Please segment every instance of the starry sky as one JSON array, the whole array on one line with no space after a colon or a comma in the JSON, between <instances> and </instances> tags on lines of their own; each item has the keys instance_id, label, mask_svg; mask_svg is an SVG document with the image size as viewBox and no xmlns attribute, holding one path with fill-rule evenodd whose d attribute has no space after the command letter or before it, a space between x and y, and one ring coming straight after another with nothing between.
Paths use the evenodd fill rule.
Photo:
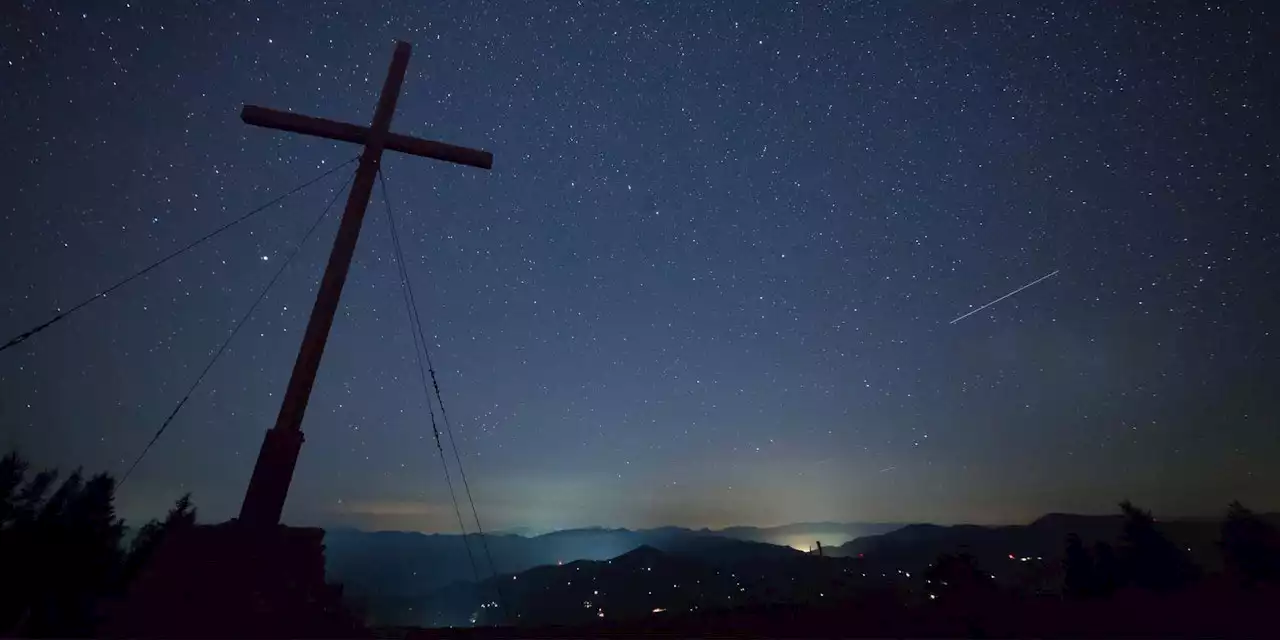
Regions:
<instances>
[{"instance_id":1,"label":"starry sky","mask_svg":"<svg viewBox=\"0 0 1280 640\"><path fill-rule=\"evenodd\" d=\"M396 39L415 45L393 130L494 152L493 172L389 153L383 164L435 366L485 528L769 524L803 521L1025 522L1048 511L1109 512L1124 497L1166 516L1218 513L1236 497L1255 509L1279 509L1280 223L1277 219L1279 16L1270 2L886 2L206 1L23 1L0 7L0 336L6 340L285 190L357 155L354 145L246 126L238 118L245 102L367 125ZM44 465L123 473L348 174L345 169L0 355L0 442ZM307 436L284 516L288 523L448 532L458 530L434 448L384 209L373 200L303 428ZM122 516L146 519L189 490L208 521L236 515L264 431L273 424L337 221L327 218L117 497ZM1057 274L957 323L951 320L1053 271Z\"/></svg>"}]
</instances>

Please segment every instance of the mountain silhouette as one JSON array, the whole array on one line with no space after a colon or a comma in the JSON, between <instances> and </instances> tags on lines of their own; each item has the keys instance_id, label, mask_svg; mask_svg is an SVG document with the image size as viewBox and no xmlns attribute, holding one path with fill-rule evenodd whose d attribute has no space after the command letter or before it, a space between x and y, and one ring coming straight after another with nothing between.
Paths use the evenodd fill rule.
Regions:
<instances>
[{"instance_id":1,"label":"mountain silhouette","mask_svg":"<svg viewBox=\"0 0 1280 640\"><path fill-rule=\"evenodd\" d=\"M509 534L485 536L498 573L518 572L537 566L584 559L601 560L613 558L645 544L670 551L683 544L698 544L699 538L729 539L783 546L790 544L804 549L820 538L826 546L833 547L848 539L893 530L903 525L880 523L799 523L777 527L736 527L720 530L667 527L638 530L599 527L562 530L532 537ZM476 580L461 536L450 534L424 534L413 532L368 532L352 529L329 529L326 538L327 574L332 579L345 585L351 591L371 598L421 595L455 582ZM479 541L471 535L472 548L480 565L481 578L490 575L487 560L480 555ZM730 552L725 550L701 549L705 553Z\"/></svg>"},{"instance_id":2,"label":"mountain silhouette","mask_svg":"<svg viewBox=\"0 0 1280 640\"><path fill-rule=\"evenodd\" d=\"M745 526L716 532L669 527L637 531L602 528L574 529L529 538L511 535L487 537L500 576L491 579L477 545L473 546L482 567L480 581L475 581L460 536L389 532L333 531L328 538L329 575L359 598L375 625L466 626L477 624L578 624L600 620L647 619L655 615L784 603L811 603L912 584L943 554L968 554L999 583L1045 593L1061 588L1060 561L1068 533L1076 533L1086 545L1118 540L1123 523L1121 516L1088 516L1054 513L1027 524L998 526L912 524L824 549L825 559L789 547L726 537L726 532L755 537L762 530ZM1157 526L1202 566L1213 568L1222 564L1217 542L1220 522L1211 518L1158 521ZM1280 525L1280 514L1262 516Z\"/></svg>"},{"instance_id":3,"label":"mountain silhouette","mask_svg":"<svg viewBox=\"0 0 1280 640\"><path fill-rule=\"evenodd\" d=\"M860 561L850 558L821 558L784 547L712 536L698 536L663 549L645 544L608 560L583 560L532 569L471 584L460 583L444 587L422 597L380 601L380 606L368 610L385 624L431 627L506 624L526 626L591 624L605 620L615 622L773 602L804 602L814 598L847 596L851 589L872 582L855 568Z\"/></svg>"}]
</instances>

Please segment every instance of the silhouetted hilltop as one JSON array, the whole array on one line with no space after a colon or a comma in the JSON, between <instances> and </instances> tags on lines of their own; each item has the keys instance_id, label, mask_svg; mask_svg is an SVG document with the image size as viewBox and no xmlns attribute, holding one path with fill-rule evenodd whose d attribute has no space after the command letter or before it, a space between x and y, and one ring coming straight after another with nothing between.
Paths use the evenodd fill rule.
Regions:
<instances>
[{"instance_id":1,"label":"silhouetted hilltop","mask_svg":"<svg viewBox=\"0 0 1280 640\"><path fill-rule=\"evenodd\" d=\"M905 523L857 523L816 522L812 523L796 523L772 527L735 526L719 530L702 530L724 537L807 549L814 542L820 540L824 546L833 547L856 538L895 530L902 527Z\"/></svg>"},{"instance_id":2,"label":"silhouetted hilltop","mask_svg":"<svg viewBox=\"0 0 1280 640\"><path fill-rule=\"evenodd\" d=\"M626 566L638 566L647 565L651 563L664 561L666 558L663 552L649 545L643 545L613 559L609 563L616 563Z\"/></svg>"},{"instance_id":3,"label":"silhouetted hilltop","mask_svg":"<svg viewBox=\"0 0 1280 640\"><path fill-rule=\"evenodd\" d=\"M921 588L922 574L943 554L967 553L1001 585L1033 593L1058 593L1062 587L1062 555L1067 534L1077 534L1088 548L1098 541L1117 543L1124 521L1122 516L1087 516L1053 513L1024 525L989 526L912 524L824 549L825 559L789 547L731 538L716 532L669 527L637 531L601 528L577 529L529 537L506 535L487 538L500 578L476 582L460 536L334 531L328 536L330 579L343 583L367 610L373 624L434 626L494 623L501 591L520 624L578 624L584 621L589 601L613 620L624 615L653 615L652 609L693 611L695 607L733 607L742 604L821 603L833 595L877 589ZM1219 519L1159 520L1157 527L1200 566L1213 572L1221 567ZM491 575L477 540L472 546L482 579ZM753 536L759 529L744 527L724 530ZM651 584L650 577L662 580L639 592L633 586ZM1280 515L1262 516L1280 524Z\"/></svg>"},{"instance_id":4,"label":"silhouetted hilltop","mask_svg":"<svg viewBox=\"0 0 1280 640\"><path fill-rule=\"evenodd\" d=\"M788 561L805 554L790 547L757 542L730 539L717 536L688 536L674 538L663 543L663 550L668 553L693 558L715 565L726 566L741 562L778 561Z\"/></svg>"},{"instance_id":5,"label":"silhouetted hilltop","mask_svg":"<svg viewBox=\"0 0 1280 640\"><path fill-rule=\"evenodd\" d=\"M551 566L541 566L513 575L505 575L476 584L452 584L421 598L382 602L380 607L369 611L384 624L440 627L494 624L538 625L580 625L602 621L640 620L654 616L730 608L769 602L801 602L849 594L854 587L873 582L855 569L859 560L820 558L787 547L709 536L700 536L667 549L643 545L606 561L583 560Z\"/></svg>"},{"instance_id":6,"label":"silhouetted hilltop","mask_svg":"<svg viewBox=\"0 0 1280 640\"><path fill-rule=\"evenodd\" d=\"M1114 543L1120 536L1123 520L1121 515L1081 515L1053 513L1041 517L1029 524L997 526L961 525L945 526L926 524L909 525L887 533L862 537L828 551L828 555L865 558L878 570L888 567L894 570L921 571L942 553L968 552L1000 578L1009 578L1023 571L1017 564L1035 561L1044 562L1061 557L1065 537L1074 532L1087 546L1099 541ZM1180 547L1185 548L1196 563L1209 569L1220 568L1221 559L1217 545L1221 520L1210 518L1186 518L1157 521L1157 527ZM1280 526L1280 514L1263 514L1262 518Z\"/></svg>"},{"instance_id":7,"label":"silhouetted hilltop","mask_svg":"<svg viewBox=\"0 0 1280 640\"><path fill-rule=\"evenodd\" d=\"M807 548L820 538L830 548L859 535L887 531L902 526L882 523L802 523L778 527L736 527L720 530L669 527L635 530L596 527L564 530L531 537L508 534L485 536L498 572L506 573L517 572L537 566L584 559L601 560L613 558L643 544L667 550L705 538L737 540ZM326 538L328 575L356 592L369 595L420 595L457 581L473 581L475 577L461 535L406 532L367 532L351 529L329 529ZM487 561L478 554L482 577L489 574ZM473 553L483 553L477 540L473 538Z\"/></svg>"}]
</instances>

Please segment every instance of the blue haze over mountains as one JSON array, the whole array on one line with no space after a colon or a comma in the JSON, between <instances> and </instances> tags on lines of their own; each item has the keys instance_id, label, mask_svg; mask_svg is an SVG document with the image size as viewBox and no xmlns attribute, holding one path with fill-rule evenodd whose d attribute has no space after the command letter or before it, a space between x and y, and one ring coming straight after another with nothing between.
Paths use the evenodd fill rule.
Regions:
<instances>
[{"instance_id":1,"label":"blue haze over mountains","mask_svg":"<svg viewBox=\"0 0 1280 640\"><path fill-rule=\"evenodd\" d=\"M536 566L578 560L608 560L645 545L665 550L692 537L764 543L804 550L817 541L828 547L835 547L859 537L892 531L904 526L900 523L797 523L774 527L739 526L719 530L670 527L636 530L601 528L570 529L531 536L508 533L485 536L499 573L519 572ZM331 577L357 590L412 591L437 588L458 581L473 580L473 572L459 535L392 531L368 532L351 529L330 529L326 536L328 567ZM479 540L472 536L472 546L483 577L490 573Z\"/></svg>"},{"instance_id":2,"label":"blue haze over mountains","mask_svg":"<svg viewBox=\"0 0 1280 640\"><path fill-rule=\"evenodd\" d=\"M638 530L595 528L564 530L533 536L506 534L485 536L499 574L493 579L480 541L472 535L472 550L481 580L477 581L459 535L333 529L326 535L328 579L342 583L376 625L453 626L499 621L492 608L500 586L513 610L530 615L520 622L543 624L583 624L607 608L611 620L648 615L655 610L682 611L756 603L835 599L913 584L942 553L966 552L1003 584L1032 591L1061 589L1059 567L1066 536L1075 533L1088 545L1119 540L1123 521L1120 515L1047 514L1026 525L997 526L870 523L804 523L775 527L735 527L719 530L667 527ZM1218 543L1221 521L1213 517L1160 520L1158 527L1200 566L1214 571L1221 567ZM825 559L808 552L810 544L821 541ZM1262 516L1280 527L1280 513Z\"/></svg>"}]
</instances>

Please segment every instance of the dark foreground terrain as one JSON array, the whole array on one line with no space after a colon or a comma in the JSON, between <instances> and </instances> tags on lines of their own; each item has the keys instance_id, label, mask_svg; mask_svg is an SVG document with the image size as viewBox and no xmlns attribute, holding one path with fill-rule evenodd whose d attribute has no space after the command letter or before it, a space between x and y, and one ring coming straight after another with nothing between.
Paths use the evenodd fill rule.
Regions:
<instances>
[{"instance_id":1,"label":"dark foreground terrain","mask_svg":"<svg viewBox=\"0 0 1280 640\"><path fill-rule=\"evenodd\" d=\"M823 606L777 605L673 615L657 614L643 620L598 623L582 626L506 627L436 629L386 629L378 633L386 637L480 639L499 638L772 637L1000 637L1085 638L1144 637L1152 638L1273 637L1276 629L1275 608L1280 602L1280 593L1273 589L1243 592L1232 588L1207 587L1165 596L1136 592L1121 593L1106 601L1076 602L1054 597L1025 597L1005 596L905 604L891 593Z\"/></svg>"},{"instance_id":2,"label":"dark foreground terrain","mask_svg":"<svg viewBox=\"0 0 1280 640\"><path fill-rule=\"evenodd\" d=\"M688 530L570 532L527 543L557 553L598 552L610 545L643 544L602 560L570 560L422 589L412 581L353 581L349 590L326 563L327 534L319 529L256 526L235 521L199 525L191 500L180 498L164 519L145 523L125 542L125 524L113 513L114 478L71 473L59 483L53 470L33 473L16 453L0 459L0 633L6 637L469 637L802 636L1169 637L1273 637L1280 603L1280 535L1276 517L1232 503L1222 518L1158 521L1148 512L1125 501L1115 516L1049 515L1028 525L995 527L913 525L807 553L794 548ZM395 549L370 556L430 565L431 553ZM383 576L382 567L368 564L366 577Z\"/></svg>"}]
</instances>

